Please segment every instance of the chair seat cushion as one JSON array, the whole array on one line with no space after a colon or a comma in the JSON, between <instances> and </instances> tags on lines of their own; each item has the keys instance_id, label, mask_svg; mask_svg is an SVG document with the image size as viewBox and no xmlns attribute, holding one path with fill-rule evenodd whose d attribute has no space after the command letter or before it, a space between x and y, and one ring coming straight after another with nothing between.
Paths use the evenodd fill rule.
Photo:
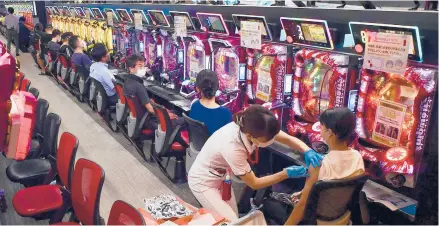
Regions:
<instances>
[{"instance_id":1,"label":"chair seat cushion","mask_svg":"<svg viewBox=\"0 0 439 226\"><path fill-rule=\"evenodd\" d=\"M172 142L171 149L174 151L184 151L186 147L182 146L179 142L174 142L173 144ZM188 131L181 131L180 133L181 137L188 145L189 141Z\"/></svg>"},{"instance_id":2,"label":"chair seat cushion","mask_svg":"<svg viewBox=\"0 0 439 226\"><path fill-rule=\"evenodd\" d=\"M19 215L26 217L34 216L42 213L46 213L57 209L61 207L63 203L62 193L59 185L41 185L43 186L38 186L26 188L18 191L14 196L12 200L12 203L15 210Z\"/></svg>"},{"instance_id":3,"label":"chair seat cushion","mask_svg":"<svg viewBox=\"0 0 439 226\"><path fill-rule=\"evenodd\" d=\"M43 180L49 173L51 169L51 163L46 159L31 159L18 162L14 162L9 166L7 167L6 172L8 178L13 182L17 183L28 184L25 182L38 180L40 179Z\"/></svg>"},{"instance_id":4,"label":"chair seat cushion","mask_svg":"<svg viewBox=\"0 0 439 226\"><path fill-rule=\"evenodd\" d=\"M148 129L144 129L143 131L142 129L142 134L148 136L153 134L155 132L152 130Z\"/></svg>"}]
</instances>

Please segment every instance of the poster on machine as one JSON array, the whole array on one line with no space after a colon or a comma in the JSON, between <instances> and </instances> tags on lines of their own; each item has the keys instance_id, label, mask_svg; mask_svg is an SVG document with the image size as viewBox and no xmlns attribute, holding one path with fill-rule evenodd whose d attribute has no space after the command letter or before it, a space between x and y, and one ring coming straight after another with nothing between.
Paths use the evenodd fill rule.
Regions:
<instances>
[{"instance_id":1,"label":"poster on machine","mask_svg":"<svg viewBox=\"0 0 439 226\"><path fill-rule=\"evenodd\" d=\"M391 101L380 99L377 106L376 115L373 129L372 134L372 140L390 147L394 147L399 145L399 140L401 136L402 131L402 126L404 122L404 118L407 106Z\"/></svg>"},{"instance_id":2,"label":"poster on machine","mask_svg":"<svg viewBox=\"0 0 439 226\"><path fill-rule=\"evenodd\" d=\"M410 45L410 36L404 34L368 32L367 35L366 46L365 50L363 67L368 69L390 73L403 74L405 73L408 57Z\"/></svg>"},{"instance_id":3,"label":"poster on machine","mask_svg":"<svg viewBox=\"0 0 439 226\"><path fill-rule=\"evenodd\" d=\"M175 16L174 19L175 35L178 37L186 37L187 35L187 26L186 17L184 16Z\"/></svg>"},{"instance_id":4,"label":"poster on machine","mask_svg":"<svg viewBox=\"0 0 439 226\"><path fill-rule=\"evenodd\" d=\"M256 98L265 102L269 102L270 100L271 92L271 88L273 84L270 72L271 65L273 64L273 59L274 58L270 57L262 61L260 66L257 70L257 74L258 76L257 81L256 94Z\"/></svg>"},{"instance_id":5,"label":"poster on machine","mask_svg":"<svg viewBox=\"0 0 439 226\"><path fill-rule=\"evenodd\" d=\"M109 26L113 26L113 13L109 11L107 13L106 11L107 19L107 25Z\"/></svg>"},{"instance_id":6,"label":"poster on machine","mask_svg":"<svg viewBox=\"0 0 439 226\"><path fill-rule=\"evenodd\" d=\"M240 40L240 45L243 47L260 50L261 48L261 43L262 39L261 32L261 23L252 21L241 21Z\"/></svg>"},{"instance_id":7,"label":"poster on machine","mask_svg":"<svg viewBox=\"0 0 439 226\"><path fill-rule=\"evenodd\" d=\"M140 13L134 13L134 21L135 29L140 30L144 29L143 28L142 19L142 14Z\"/></svg>"}]
</instances>

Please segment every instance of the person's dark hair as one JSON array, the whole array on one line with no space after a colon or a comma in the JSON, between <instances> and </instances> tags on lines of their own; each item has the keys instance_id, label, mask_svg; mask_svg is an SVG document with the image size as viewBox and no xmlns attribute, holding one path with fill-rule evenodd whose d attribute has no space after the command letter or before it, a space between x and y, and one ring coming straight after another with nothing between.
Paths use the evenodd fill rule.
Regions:
<instances>
[{"instance_id":1,"label":"person's dark hair","mask_svg":"<svg viewBox=\"0 0 439 226\"><path fill-rule=\"evenodd\" d=\"M267 141L272 139L279 133L280 129L280 124L273 112L264 107L260 105L252 105L244 110L237 113L233 116L233 120L240 128L243 133L248 133L254 138L264 137Z\"/></svg>"},{"instance_id":2,"label":"person's dark hair","mask_svg":"<svg viewBox=\"0 0 439 226\"><path fill-rule=\"evenodd\" d=\"M141 61L145 61L145 58L142 56L135 54L134 54L130 56L126 59L126 67L129 71L131 68L135 68L137 62Z\"/></svg>"},{"instance_id":3,"label":"person's dark hair","mask_svg":"<svg viewBox=\"0 0 439 226\"><path fill-rule=\"evenodd\" d=\"M341 141L345 141L349 144L351 142L355 139L355 133L356 121L354 113L348 108L344 107L334 108L325 110L320 116L320 123L324 125L326 128L331 130L337 137Z\"/></svg>"},{"instance_id":4,"label":"person's dark hair","mask_svg":"<svg viewBox=\"0 0 439 226\"><path fill-rule=\"evenodd\" d=\"M91 55L94 61L96 62L100 62L102 59L102 58L106 56L108 52L105 45L102 43L98 43L96 44L95 44L91 52Z\"/></svg>"},{"instance_id":5,"label":"person's dark hair","mask_svg":"<svg viewBox=\"0 0 439 226\"><path fill-rule=\"evenodd\" d=\"M14 8L10 7L9 6L8 11L11 15L12 14L14 13Z\"/></svg>"},{"instance_id":6,"label":"person's dark hair","mask_svg":"<svg viewBox=\"0 0 439 226\"><path fill-rule=\"evenodd\" d=\"M24 22L26 21L25 16L24 18L23 16L19 18L19 21Z\"/></svg>"},{"instance_id":7,"label":"person's dark hair","mask_svg":"<svg viewBox=\"0 0 439 226\"><path fill-rule=\"evenodd\" d=\"M73 33L72 32L66 32L62 34L61 37L62 40L65 41L69 39L71 38L69 37L73 36Z\"/></svg>"},{"instance_id":8,"label":"person's dark hair","mask_svg":"<svg viewBox=\"0 0 439 226\"><path fill-rule=\"evenodd\" d=\"M52 38L54 38L60 35L61 35L61 31L57 29L56 29L54 30L53 30L52 34Z\"/></svg>"},{"instance_id":9,"label":"person's dark hair","mask_svg":"<svg viewBox=\"0 0 439 226\"><path fill-rule=\"evenodd\" d=\"M69 41L69 45L72 49L76 49L78 46L79 36L75 35L71 37L70 37Z\"/></svg>"},{"instance_id":10,"label":"person's dark hair","mask_svg":"<svg viewBox=\"0 0 439 226\"><path fill-rule=\"evenodd\" d=\"M215 94L219 87L219 81L217 76L215 72L211 70L205 69L198 73L195 84L197 88L198 88L205 98L211 99L211 98L215 97Z\"/></svg>"},{"instance_id":11,"label":"person's dark hair","mask_svg":"<svg viewBox=\"0 0 439 226\"><path fill-rule=\"evenodd\" d=\"M38 31L41 32L43 29L43 25L41 23L37 23L34 28L36 30L34 31Z\"/></svg>"}]
</instances>

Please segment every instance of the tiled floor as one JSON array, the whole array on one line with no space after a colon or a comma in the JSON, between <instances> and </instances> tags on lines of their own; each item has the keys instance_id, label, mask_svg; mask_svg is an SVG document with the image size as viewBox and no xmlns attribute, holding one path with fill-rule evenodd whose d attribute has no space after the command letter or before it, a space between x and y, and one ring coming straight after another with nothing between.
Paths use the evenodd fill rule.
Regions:
<instances>
[{"instance_id":1,"label":"tiled floor","mask_svg":"<svg viewBox=\"0 0 439 226\"><path fill-rule=\"evenodd\" d=\"M79 102L68 92L62 88L50 77L38 75L39 71L30 55L26 53L20 55L21 70L31 82L31 86L40 90L40 98L46 99L50 103L49 112L53 112L61 116L62 120L60 134L66 130L79 138L79 147L76 159L86 158L100 164L105 171L105 179L100 204L100 215L107 220L112 203L116 200L123 200L138 208L143 206L143 199L165 193L175 194L193 205L198 205L187 184L174 184L167 179L159 169L156 163L148 163L143 160L128 140L120 133L114 133L108 128L99 115L91 110L88 105ZM19 185L10 183L5 174L5 169L11 161L0 157L0 187L6 190L9 207L7 214L0 214L0 224L38 224L31 219L22 218L15 214L11 205L11 199L16 191L21 188ZM4 37L0 37L0 41L6 43ZM44 224L48 222L39 221Z\"/></svg>"}]
</instances>

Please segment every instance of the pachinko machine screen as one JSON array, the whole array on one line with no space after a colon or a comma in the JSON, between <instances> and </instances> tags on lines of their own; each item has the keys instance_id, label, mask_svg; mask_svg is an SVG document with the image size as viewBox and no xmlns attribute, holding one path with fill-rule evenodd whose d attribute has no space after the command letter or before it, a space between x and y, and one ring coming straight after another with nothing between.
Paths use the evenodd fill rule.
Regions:
<instances>
[{"instance_id":1,"label":"pachinko machine screen","mask_svg":"<svg viewBox=\"0 0 439 226\"><path fill-rule=\"evenodd\" d=\"M62 15L67 16L75 16L76 14L71 15L73 14L70 13L69 7L63 7L61 8L60 6L59 11L63 12L62 13Z\"/></svg>"},{"instance_id":2,"label":"pachinko machine screen","mask_svg":"<svg viewBox=\"0 0 439 226\"><path fill-rule=\"evenodd\" d=\"M91 18L95 18L94 14L93 13L90 8L88 8L84 7L83 9L86 16L87 18L87 13L90 17Z\"/></svg>"},{"instance_id":3,"label":"pachinko machine screen","mask_svg":"<svg viewBox=\"0 0 439 226\"><path fill-rule=\"evenodd\" d=\"M195 82L197 75L201 70L205 69L205 51L203 47L201 45L191 44L188 48L187 56L188 60L188 68L190 80L193 82Z\"/></svg>"},{"instance_id":4,"label":"pachinko machine screen","mask_svg":"<svg viewBox=\"0 0 439 226\"><path fill-rule=\"evenodd\" d=\"M92 8L91 11L92 11L95 18L97 19L101 19L101 20L105 18L102 13L100 9L98 8Z\"/></svg>"},{"instance_id":5,"label":"pachinko machine screen","mask_svg":"<svg viewBox=\"0 0 439 226\"><path fill-rule=\"evenodd\" d=\"M132 23L133 21L133 20L126 9L116 9L116 11L119 16L120 20L124 22L128 22Z\"/></svg>"},{"instance_id":6,"label":"pachinko machine screen","mask_svg":"<svg viewBox=\"0 0 439 226\"><path fill-rule=\"evenodd\" d=\"M206 29L207 32L212 33L220 34L224 34L228 35L229 33L226 25L222 17L223 16L219 14L201 13L197 13L197 16L200 21L202 28Z\"/></svg>"},{"instance_id":7,"label":"pachinko machine screen","mask_svg":"<svg viewBox=\"0 0 439 226\"><path fill-rule=\"evenodd\" d=\"M143 10L131 9L130 10L132 15L139 14L143 15L142 16L142 24L148 24L150 23L144 11Z\"/></svg>"},{"instance_id":8,"label":"pachinko machine screen","mask_svg":"<svg viewBox=\"0 0 439 226\"><path fill-rule=\"evenodd\" d=\"M81 7L77 7L75 8L77 16L82 17L80 18L85 18L86 16L86 15L82 8Z\"/></svg>"},{"instance_id":9,"label":"pachinko machine screen","mask_svg":"<svg viewBox=\"0 0 439 226\"><path fill-rule=\"evenodd\" d=\"M289 43L307 46L311 46L321 48L330 49L334 48L328 25L326 21L322 20L313 20L307 19L291 18L281 17L281 23L286 35L286 41Z\"/></svg>"},{"instance_id":10,"label":"pachinko machine screen","mask_svg":"<svg viewBox=\"0 0 439 226\"><path fill-rule=\"evenodd\" d=\"M170 11L170 13L174 21L175 21L175 17L178 16L185 17L186 22L186 26L187 30L195 30L195 27L192 21L192 20L187 12L180 12L174 11Z\"/></svg>"},{"instance_id":11,"label":"pachinko machine screen","mask_svg":"<svg viewBox=\"0 0 439 226\"><path fill-rule=\"evenodd\" d=\"M241 22L257 22L261 28L261 35L263 40L270 41L272 40L271 33L269 29L268 25L265 19L265 17L261 16L244 15L234 14L233 16L232 14L235 23L237 26L239 30L241 26Z\"/></svg>"},{"instance_id":12,"label":"pachinko machine screen","mask_svg":"<svg viewBox=\"0 0 439 226\"><path fill-rule=\"evenodd\" d=\"M170 27L169 21L167 20L166 16L163 11L157 10L148 10L148 14L150 15L153 25L157 26L166 27Z\"/></svg>"},{"instance_id":13,"label":"pachinko machine screen","mask_svg":"<svg viewBox=\"0 0 439 226\"><path fill-rule=\"evenodd\" d=\"M222 48L215 54L215 71L218 75L219 82L219 86L220 90L227 91L231 91L236 90L238 85L239 66L239 59L237 55L232 48Z\"/></svg>"},{"instance_id":14,"label":"pachinko machine screen","mask_svg":"<svg viewBox=\"0 0 439 226\"><path fill-rule=\"evenodd\" d=\"M358 22L350 22L349 24L354 41L356 45L361 45L363 50L365 47L367 32L389 33L398 34L402 34L410 36L409 51L409 59L415 61L422 62L422 54L423 56L420 40L419 30L418 27L412 26L406 26L383 24L368 23Z\"/></svg>"}]
</instances>

